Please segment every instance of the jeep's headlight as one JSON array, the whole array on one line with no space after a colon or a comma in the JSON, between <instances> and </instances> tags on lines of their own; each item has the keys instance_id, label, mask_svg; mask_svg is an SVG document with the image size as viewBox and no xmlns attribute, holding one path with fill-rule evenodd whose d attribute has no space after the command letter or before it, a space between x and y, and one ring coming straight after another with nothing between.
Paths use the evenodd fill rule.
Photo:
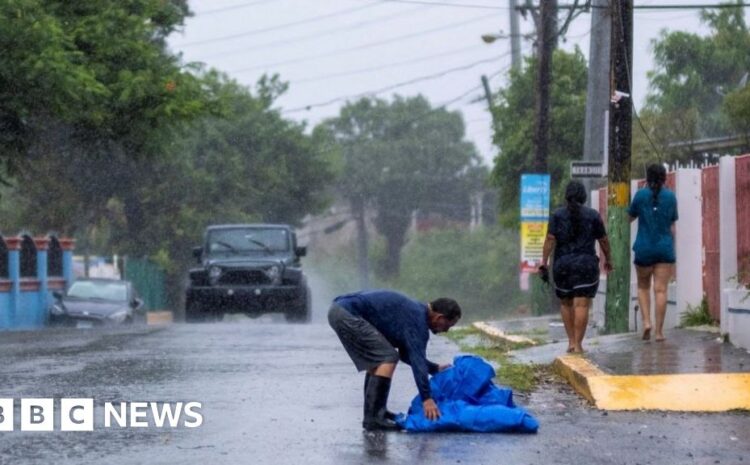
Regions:
<instances>
[{"instance_id":1,"label":"jeep's headlight","mask_svg":"<svg viewBox=\"0 0 750 465\"><path fill-rule=\"evenodd\" d=\"M216 266L213 266L209 268L208 276L211 283L212 284L216 284L220 277L222 272L220 267Z\"/></svg>"},{"instance_id":2,"label":"jeep's headlight","mask_svg":"<svg viewBox=\"0 0 750 465\"><path fill-rule=\"evenodd\" d=\"M281 276L281 271L279 266L274 265L270 267L269 267L266 272L268 277L274 284L278 284L280 280Z\"/></svg>"}]
</instances>

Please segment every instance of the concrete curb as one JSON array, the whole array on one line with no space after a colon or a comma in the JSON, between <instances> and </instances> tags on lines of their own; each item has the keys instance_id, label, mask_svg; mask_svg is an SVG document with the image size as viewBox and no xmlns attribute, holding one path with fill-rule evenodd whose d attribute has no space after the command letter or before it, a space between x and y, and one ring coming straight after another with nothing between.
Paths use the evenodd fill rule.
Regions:
<instances>
[{"instance_id":1,"label":"concrete curb","mask_svg":"<svg viewBox=\"0 0 750 465\"><path fill-rule=\"evenodd\" d=\"M472 324L473 327L491 337L503 340L507 342L514 343L532 345L537 345L537 342L524 336L507 334L501 330L481 321Z\"/></svg>"},{"instance_id":2,"label":"concrete curb","mask_svg":"<svg viewBox=\"0 0 750 465\"><path fill-rule=\"evenodd\" d=\"M741 409L750 411L750 373L706 373L643 375L609 375L582 355L564 355L556 358L552 365L554 371L568 382L577 393L589 401L598 409L615 411L630 410L648 410L694 412L718 412ZM483 322L477 322L472 326L491 337L511 342L537 345L535 341L521 336L509 335L498 329Z\"/></svg>"},{"instance_id":3,"label":"concrete curb","mask_svg":"<svg viewBox=\"0 0 750 465\"><path fill-rule=\"evenodd\" d=\"M581 356L561 356L556 359L552 368L572 385L573 389L598 408L604 410L653 410L695 412L718 412L739 409L750 409L750 373L709 373L653 375L607 375L592 363Z\"/></svg>"}]
</instances>

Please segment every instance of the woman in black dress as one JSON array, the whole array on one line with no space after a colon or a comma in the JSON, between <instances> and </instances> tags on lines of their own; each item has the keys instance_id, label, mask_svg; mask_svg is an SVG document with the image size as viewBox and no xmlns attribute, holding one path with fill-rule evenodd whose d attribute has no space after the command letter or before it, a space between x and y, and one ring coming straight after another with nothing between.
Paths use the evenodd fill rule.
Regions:
<instances>
[{"instance_id":1,"label":"woman in black dress","mask_svg":"<svg viewBox=\"0 0 750 465\"><path fill-rule=\"evenodd\" d=\"M605 228L598 212L584 205L587 198L584 186L579 181L572 181L566 186L565 197L567 205L554 211L550 218L547 235L544 243L542 264L539 269L546 271L550 255L554 249L553 274L556 295L561 299L561 314L568 338L568 352L579 353L583 352L582 343L588 322L588 318L591 301L595 296L599 285L599 258L596 253L595 243L598 241L605 260L605 269L608 273L612 268L610 250Z\"/></svg>"}]
</instances>

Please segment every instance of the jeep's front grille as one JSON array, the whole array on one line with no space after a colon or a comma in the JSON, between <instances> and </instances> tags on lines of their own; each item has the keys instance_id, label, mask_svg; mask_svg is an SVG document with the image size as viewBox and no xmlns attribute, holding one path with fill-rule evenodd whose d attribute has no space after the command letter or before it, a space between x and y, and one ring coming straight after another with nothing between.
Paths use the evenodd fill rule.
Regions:
<instances>
[{"instance_id":1,"label":"jeep's front grille","mask_svg":"<svg viewBox=\"0 0 750 465\"><path fill-rule=\"evenodd\" d=\"M270 284L270 280L264 271L260 270L231 270L227 271L224 271L219 279L218 284L223 285L255 285Z\"/></svg>"}]
</instances>

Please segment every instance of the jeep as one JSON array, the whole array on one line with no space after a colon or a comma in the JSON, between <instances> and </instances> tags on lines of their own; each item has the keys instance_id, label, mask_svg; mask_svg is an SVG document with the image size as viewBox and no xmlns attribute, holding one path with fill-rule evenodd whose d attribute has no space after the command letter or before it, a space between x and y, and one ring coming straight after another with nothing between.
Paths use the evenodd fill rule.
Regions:
<instances>
[{"instance_id":1,"label":"jeep","mask_svg":"<svg viewBox=\"0 0 750 465\"><path fill-rule=\"evenodd\" d=\"M185 315L188 322L219 320L226 313L242 313L253 316L274 312L283 312L288 322L309 322L311 315L311 295L307 280L301 268L301 257L306 256L306 247L298 246L295 232L290 226L273 224L233 224L229 225L214 225L206 228L202 246L193 248L193 254L200 266L189 271L189 281L187 289Z\"/></svg>"}]
</instances>

